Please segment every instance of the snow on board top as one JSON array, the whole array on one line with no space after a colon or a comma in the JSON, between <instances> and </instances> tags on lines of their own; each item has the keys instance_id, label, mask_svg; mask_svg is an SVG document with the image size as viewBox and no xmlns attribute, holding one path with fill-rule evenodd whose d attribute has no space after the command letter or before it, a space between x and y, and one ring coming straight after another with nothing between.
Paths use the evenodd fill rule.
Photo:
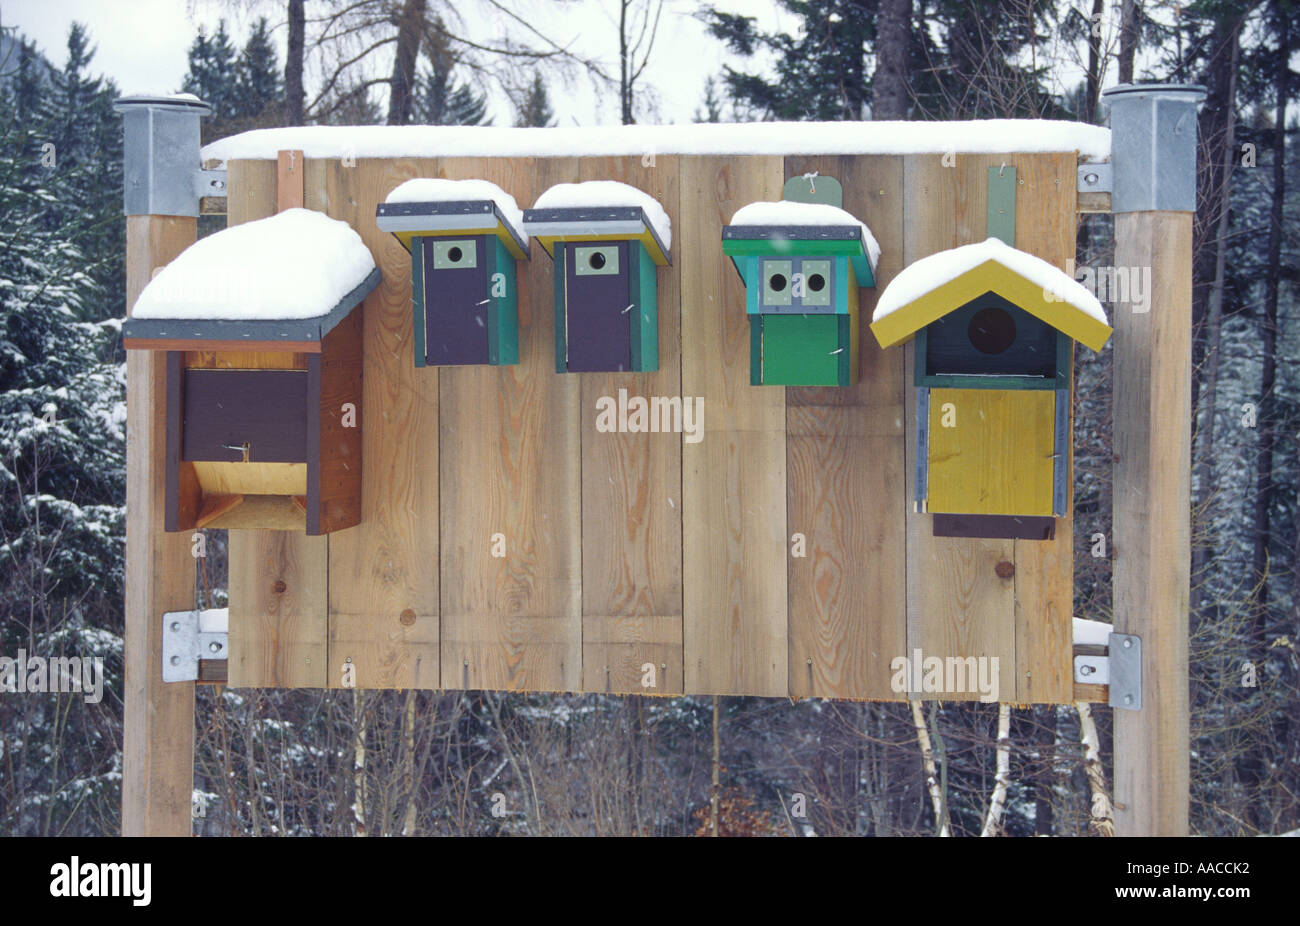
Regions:
<instances>
[{"instance_id":1,"label":"snow on board top","mask_svg":"<svg viewBox=\"0 0 1300 926\"><path fill-rule=\"evenodd\" d=\"M308 158L489 157L638 157L647 162L655 155L771 155L830 154L888 155L942 153L996 154L1077 151L1085 161L1104 161L1110 157L1110 129L1082 123L1050 120L975 120L960 122L781 122L534 128L439 126L317 126L258 129L215 141L202 149L203 161L275 159L279 150L302 150Z\"/></svg>"},{"instance_id":2,"label":"snow on board top","mask_svg":"<svg viewBox=\"0 0 1300 926\"><path fill-rule=\"evenodd\" d=\"M346 223L307 209L294 208L265 219L235 225L197 241L160 270L143 290L130 314L133 319L287 320L316 318L327 315L376 270L374 259L358 234Z\"/></svg>"},{"instance_id":3,"label":"snow on board top","mask_svg":"<svg viewBox=\"0 0 1300 926\"><path fill-rule=\"evenodd\" d=\"M541 194L532 206L532 210L544 210L574 208L627 207L639 207L659 240L665 253L671 248L671 221L660 203L650 195L630 185L614 181L589 181L577 183L563 183L554 185Z\"/></svg>"},{"instance_id":4,"label":"snow on board top","mask_svg":"<svg viewBox=\"0 0 1300 926\"><path fill-rule=\"evenodd\" d=\"M860 227L872 271L876 268L881 252L880 246L868 226L843 209L824 203L808 203L786 200L770 202L754 202L743 207L734 214L729 224L733 226L855 226Z\"/></svg>"},{"instance_id":5,"label":"snow on board top","mask_svg":"<svg viewBox=\"0 0 1300 926\"><path fill-rule=\"evenodd\" d=\"M514 197L495 184L481 179L452 180L440 178L414 178L399 185L385 199L385 203L415 203L477 201L487 200L495 203L503 218L510 226L515 237L525 244L529 239L523 225L523 213Z\"/></svg>"},{"instance_id":6,"label":"snow on board top","mask_svg":"<svg viewBox=\"0 0 1300 926\"><path fill-rule=\"evenodd\" d=\"M991 259L1050 293L1057 299L1107 325L1105 312L1096 297L1077 281L1045 260L1014 248L995 238L989 238L982 242L939 252L913 262L893 278L881 295L873 314L873 322L876 322Z\"/></svg>"}]
</instances>

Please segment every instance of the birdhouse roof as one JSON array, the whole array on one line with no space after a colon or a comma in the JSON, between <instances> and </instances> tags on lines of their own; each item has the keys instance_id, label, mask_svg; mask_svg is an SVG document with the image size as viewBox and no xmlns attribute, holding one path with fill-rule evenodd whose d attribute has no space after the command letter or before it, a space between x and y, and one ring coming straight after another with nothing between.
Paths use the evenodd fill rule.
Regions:
<instances>
[{"instance_id":1,"label":"birdhouse roof","mask_svg":"<svg viewBox=\"0 0 1300 926\"><path fill-rule=\"evenodd\" d=\"M1094 295L1073 278L1046 261L990 238L983 242L943 251L916 261L899 273L881 293L870 327L883 348L907 341L920 329L986 293L993 292L1093 350L1101 350L1111 333L1103 308Z\"/></svg>"},{"instance_id":2,"label":"birdhouse roof","mask_svg":"<svg viewBox=\"0 0 1300 926\"><path fill-rule=\"evenodd\" d=\"M540 241L549 254L553 254L553 244L557 241L641 240L656 265L670 265L671 221L660 203L640 189L614 181L587 181L589 182L557 184L546 190L524 214L524 228Z\"/></svg>"},{"instance_id":3,"label":"birdhouse roof","mask_svg":"<svg viewBox=\"0 0 1300 926\"><path fill-rule=\"evenodd\" d=\"M848 257L860 286L874 286L874 269L880 256L880 248L869 227L844 210L828 204L789 201L751 203L737 211L729 224L723 228L723 253L736 262L736 258L744 255L781 256L817 254Z\"/></svg>"},{"instance_id":4,"label":"birdhouse roof","mask_svg":"<svg viewBox=\"0 0 1300 926\"><path fill-rule=\"evenodd\" d=\"M376 219L379 228L394 234L409 251L411 237L416 234L435 236L476 234L495 234L517 259L528 258L528 235L523 226L523 214L514 198L495 184L482 180L451 180L440 178L414 178L397 186L377 208Z\"/></svg>"},{"instance_id":5,"label":"birdhouse roof","mask_svg":"<svg viewBox=\"0 0 1300 926\"><path fill-rule=\"evenodd\" d=\"M882 251L869 227L844 209L824 203L814 203L783 200L778 201L750 203L737 211L723 231L724 241L730 239L765 239L778 243L784 237L794 240L857 238L874 271Z\"/></svg>"},{"instance_id":6,"label":"birdhouse roof","mask_svg":"<svg viewBox=\"0 0 1300 926\"><path fill-rule=\"evenodd\" d=\"M347 223L298 207L261 220L236 225L199 240L162 268L142 291L123 329L127 347L142 347L141 340L318 341L343 319L379 282L381 274L359 235Z\"/></svg>"}]
</instances>

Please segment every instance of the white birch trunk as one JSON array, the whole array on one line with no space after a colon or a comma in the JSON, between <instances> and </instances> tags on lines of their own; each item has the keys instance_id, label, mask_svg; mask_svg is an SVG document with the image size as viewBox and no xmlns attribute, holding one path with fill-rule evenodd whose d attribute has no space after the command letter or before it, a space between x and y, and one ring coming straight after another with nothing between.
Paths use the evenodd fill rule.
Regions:
<instances>
[{"instance_id":1,"label":"white birch trunk","mask_svg":"<svg viewBox=\"0 0 1300 926\"><path fill-rule=\"evenodd\" d=\"M1010 704L999 704L996 755L996 770L995 783L981 837L989 837L997 834L1005 805L1009 782L1010 754L1009 730L1010 724Z\"/></svg>"},{"instance_id":2,"label":"white birch trunk","mask_svg":"<svg viewBox=\"0 0 1300 926\"><path fill-rule=\"evenodd\" d=\"M949 823L940 788L930 735L923 715L920 701L913 699L910 703L918 740L922 756L927 788L931 798L938 827L938 835L942 837L950 835Z\"/></svg>"},{"instance_id":3,"label":"white birch trunk","mask_svg":"<svg viewBox=\"0 0 1300 926\"><path fill-rule=\"evenodd\" d=\"M1075 702L1080 718L1081 740L1084 747L1085 771L1091 790L1091 806L1092 826L1101 835L1111 837L1114 833L1114 826L1111 802L1106 792L1104 776L1100 755L1099 739L1095 722L1092 716L1089 704L1085 702Z\"/></svg>"}]
</instances>

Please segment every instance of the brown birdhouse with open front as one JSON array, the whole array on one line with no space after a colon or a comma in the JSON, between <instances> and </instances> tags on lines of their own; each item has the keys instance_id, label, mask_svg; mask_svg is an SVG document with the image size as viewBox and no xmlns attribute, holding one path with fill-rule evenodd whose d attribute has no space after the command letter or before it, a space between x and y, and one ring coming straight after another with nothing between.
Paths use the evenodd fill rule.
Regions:
<instances>
[{"instance_id":1,"label":"brown birdhouse with open front","mask_svg":"<svg viewBox=\"0 0 1300 926\"><path fill-rule=\"evenodd\" d=\"M123 329L127 349L166 351L165 428L165 528L171 532L200 528L301 530L315 536L359 524L361 507L362 299L376 287L381 274L359 236L345 224L304 209L291 209L274 217L229 228L194 244L158 274L143 291Z\"/></svg>"}]
</instances>

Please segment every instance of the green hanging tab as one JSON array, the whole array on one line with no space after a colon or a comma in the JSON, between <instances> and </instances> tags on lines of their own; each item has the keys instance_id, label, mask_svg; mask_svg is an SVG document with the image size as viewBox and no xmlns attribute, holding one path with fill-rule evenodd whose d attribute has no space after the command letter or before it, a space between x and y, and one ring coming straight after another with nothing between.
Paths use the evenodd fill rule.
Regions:
<instances>
[{"instance_id":1,"label":"green hanging tab","mask_svg":"<svg viewBox=\"0 0 1300 926\"><path fill-rule=\"evenodd\" d=\"M843 189L839 181L832 177L807 174L790 178L784 185L782 195L783 200L797 202L827 204L842 209L843 199Z\"/></svg>"},{"instance_id":2,"label":"green hanging tab","mask_svg":"<svg viewBox=\"0 0 1300 926\"><path fill-rule=\"evenodd\" d=\"M988 173L987 220L987 236L998 239L1009 246L1015 247L1015 210L1017 181L1015 167L1004 165L1000 167L989 167Z\"/></svg>"}]
</instances>

